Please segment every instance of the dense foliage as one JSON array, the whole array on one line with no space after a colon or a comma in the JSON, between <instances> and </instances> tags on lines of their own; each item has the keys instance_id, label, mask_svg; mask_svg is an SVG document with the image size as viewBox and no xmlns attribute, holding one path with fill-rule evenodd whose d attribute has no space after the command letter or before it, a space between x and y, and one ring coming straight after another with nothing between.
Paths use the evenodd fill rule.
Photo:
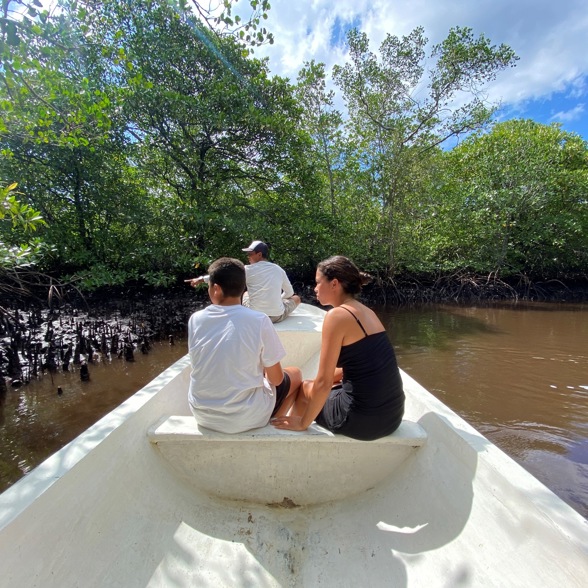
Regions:
<instances>
[{"instance_id":1,"label":"dense foliage","mask_svg":"<svg viewBox=\"0 0 588 588\"><path fill-rule=\"evenodd\" d=\"M10 186L0 187L0 271L34 264L42 252L43 244L39 239L31 236L40 226L45 224L39 213L28 205L20 201L16 192L17 184L13 182Z\"/></svg>"},{"instance_id":2,"label":"dense foliage","mask_svg":"<svg viewBox=\"0 0 588 588\"><path fill-rule=\"evenodd\" d=\"M364 268L392 281L400 274L439 275L465 271L501 277L521 275L530 280L587 276L588 162L586 142L554 125L546 126L522 119L491 126L494 107L480 99L483 87L517 59L512 50L457 26L427 54L428 41L420 27L404 38L388 35L375 55L364 32L349 31L350 62L334 68L333 78L349 111L347 115L336 110L335 90L327 90L325 66L313 62L302 65L296 84L269 73L268 62L255 58L255 46L275 40L261 24L267 19L268 1L251 0L249 17L238 16L231 0L222 1L216 14L197 1L119 0L65 0L50 14L39 0L3 1L0 23L0 184L4 186L3 201L30 213L38 241L31 240L19 223L0 223L4 266L16 267L6 252L19 250L36 262L38 271L62 277L74 276L85 289L137 280L165 286L202 269L219 255L241 256L240 247L257 237L273 245L274 258L299 278L310 279L317 261L335 252L349 255ZM443 149L449 138L466 137L456 148ZM19 200L7 198L17 182Z\"/></svg>"}]
</instances>

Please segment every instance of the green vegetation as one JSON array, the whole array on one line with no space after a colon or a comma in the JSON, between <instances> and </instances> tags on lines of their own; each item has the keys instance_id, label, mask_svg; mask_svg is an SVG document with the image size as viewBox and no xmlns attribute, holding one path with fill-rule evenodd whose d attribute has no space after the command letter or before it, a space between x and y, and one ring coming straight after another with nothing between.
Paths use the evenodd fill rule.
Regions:
<instances>
[{"instance_id":1,"label":"green vegetation","mask_svg":"<svg viewBox=\"0 0 588 588\"><path fill-rule=\"evenodd\" d=\"M261 24L267 19L268 1L250 0L250 18L236 16L232 0L225 0L223 14L210 14L198 0L64 0L52 15L36 0L3 1L0 22L0 182L3 186L0 229L1 267L14 271L27 259L40 274L73 279L85 289L136 281L164 287L198 271L219 255L241 256L240 247L255 237L271 243L277 260L298 278L311 279L317 261L333 253L345 254L389 284L402 275L450 276L457 273L532 280L585 278L588 271L588 153L586 141L559 128L518 119L492 126L494 107L480 98L484 86L517 60L512 50L457 26L427 55L427 41L420 27L404 38L388 35L375 55L364 32L349 32L350 62L334 68L333 78L350 115L336 111L335 90L327 90L324 64L305 63L295 83L270 74L267 62L255 58L255 47L275 40ZM449 139L464 138L455 149L442 149ZM36 229L34 240L25 229ZM18 201L11 193L19 185Z\"/></svg>"},{"instance_id":2,"label":"green vegetation","mask_svg":"<svg viewBox=\"0 0 588 588\"><path fill-rule=\"evenodd\" d=\"M29 266L37 261L42 252L43 244L40 239L30 236L45 223L37 211L19 200L16 192L17 184L13 182L10 186L0 187L0 271Z\"/></svg>"}]
</instances>

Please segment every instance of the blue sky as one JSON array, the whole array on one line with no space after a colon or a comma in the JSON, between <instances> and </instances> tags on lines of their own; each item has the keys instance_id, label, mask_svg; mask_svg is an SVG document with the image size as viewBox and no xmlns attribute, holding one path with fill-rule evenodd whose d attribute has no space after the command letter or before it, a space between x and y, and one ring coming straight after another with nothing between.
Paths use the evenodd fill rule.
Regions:
<instances>
[{"instance_id":1,"label":"blue sky","mask_svg":"<svg viewBox=\"0 0 588 588\"><path fill-rule=\"evenodd\" d=\"M530 118L544 124L559 122L565 130L577 133L588 141L588 5L586 0L435 0L313 0L294 2L290 0L272 0L269 17L263 25L275 35L275 44L256 49L256 57L268 57L271 72L295 80L303 63L312 59L326 64L326 70L329 74L334 64L344 64L347 57L344 32L354 26L367 33L375 53L387 33L400 37L422 25L431 45L441 42L453 26L470 27L476 36L482 33L495 45L508 44L520 58L516 67L504 71L486 89L489 100L503 104L497 119ZM244 8L246 0L240 0L238 6Z\"/></svg>"}]
</instances>

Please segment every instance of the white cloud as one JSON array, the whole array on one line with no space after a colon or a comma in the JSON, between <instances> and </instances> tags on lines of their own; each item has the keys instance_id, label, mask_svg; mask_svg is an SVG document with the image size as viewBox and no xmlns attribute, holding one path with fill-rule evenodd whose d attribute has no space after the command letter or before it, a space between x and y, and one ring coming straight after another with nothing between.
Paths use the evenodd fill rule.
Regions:
<instances>
[{"instance_id":1,"label":"white cloud","mask_svg":"<svg viewBox=\"0 0 588 588\"><path fill-rule=\"evenodd\" d=\"M582 102L570 110L558 112L551 117L551 121L558 122L570 122L578 120L585 112L585 106Z\"/></svg>"},{"instance_id":2,"label":"white cloud","mask_svg":"<svg viewBox=\"0 0 588 588\"><path fill-rule=\"evenodd\" d=\"M471 27L475 35L484 34L495 46L504 43L512 47L520 58L516 67L502 72L488 89L489 99L512 105L551 96L554 92L575 91L577 97L585 95L585 78L588 73L588 54L585 40L588 36L588 12L585 0L565 0L561 3L550 0L375 0L313 0L309 2L295 2L291 0L272 0L272 7L265 26L275 34L275 45L257 49L256 55L269 56L271 72L294 80L304 62L312 59L325 63L328 73L335 63L343 64L346 57L343 47L332 45L333 26L354 23L367 34L375 52L387 33L399 36L405 35L421 24L431 44L439 43L446 37L449 29L455 26Z\"/></svg>"}]
</instances>

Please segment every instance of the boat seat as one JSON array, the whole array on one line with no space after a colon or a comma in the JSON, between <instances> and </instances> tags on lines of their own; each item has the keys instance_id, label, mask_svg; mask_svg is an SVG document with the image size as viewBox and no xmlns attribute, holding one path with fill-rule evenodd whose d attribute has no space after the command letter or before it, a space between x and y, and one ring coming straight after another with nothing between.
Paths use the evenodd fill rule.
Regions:
<instances>
[{"instance_id":1,"label":"boat seat","mask_svg":"<svg viewBox=\"0 0 588 588\"><path fill-rule=\"evenodd\" d=\"M332 433L315 424L306 431L298 432L279 430L270 425L238 434L224 434L199 427L194 416L167 416L148 430L148 439L169 463L177 475L208 494L218 498L292 507L322 503L342 499L365 492L393 474L427 439L426 431L417 423L405 419L392 435L373 441L360 441Z\"/></svg>"}]
</instances>

